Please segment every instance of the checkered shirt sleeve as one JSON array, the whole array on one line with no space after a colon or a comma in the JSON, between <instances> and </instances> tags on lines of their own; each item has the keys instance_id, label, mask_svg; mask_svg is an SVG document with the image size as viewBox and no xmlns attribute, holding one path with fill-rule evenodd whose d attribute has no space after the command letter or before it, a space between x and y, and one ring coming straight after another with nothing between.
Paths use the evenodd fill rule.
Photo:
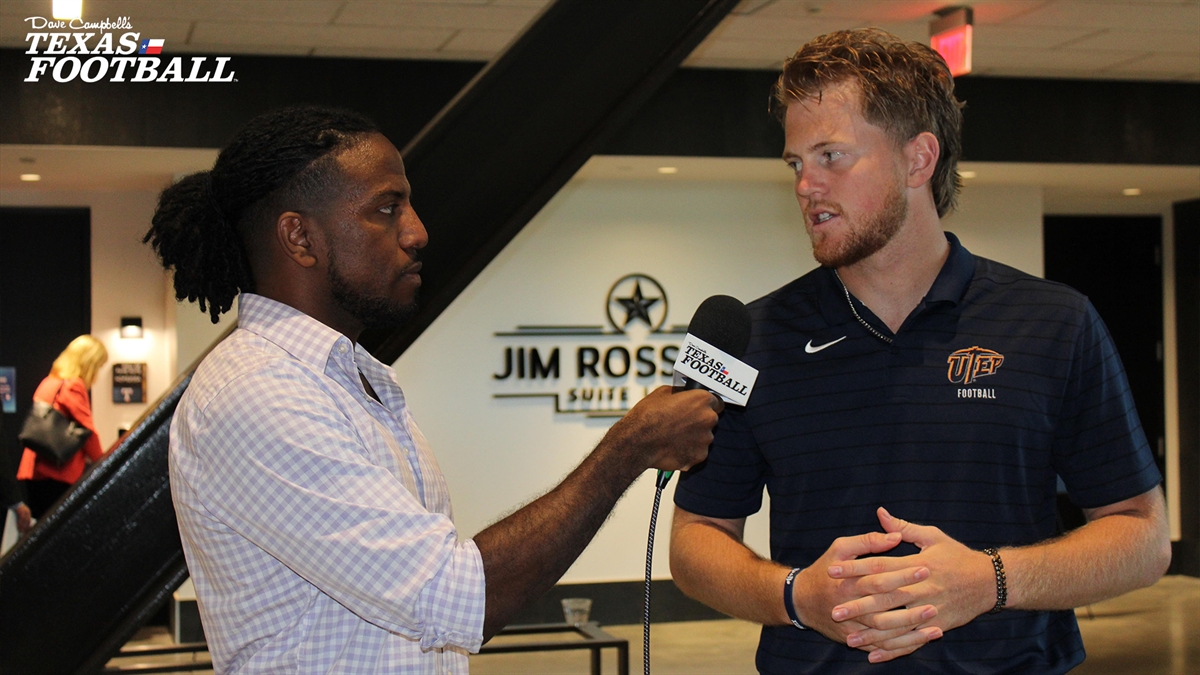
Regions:
<instances>
[{"instance_id":1,"label":"checkered shirt sleeve","mask_svg":"<svg viewBox=\"0 0 1200 675\"><path fill-rule=\"evenodd\" d=\"M198 371L176 415L171 432L172 489L190 570L194 579L206 633L218 672L466 673L466 654L481 647L485 584L481 559L473 541L460 540L454 527L444 479L410 417L391 370L313 319L264 298L245 296L241 305L241 328L215 350ZM381 399L369 399L359 379L360 369Z\"/></svg>"}]
</instances>

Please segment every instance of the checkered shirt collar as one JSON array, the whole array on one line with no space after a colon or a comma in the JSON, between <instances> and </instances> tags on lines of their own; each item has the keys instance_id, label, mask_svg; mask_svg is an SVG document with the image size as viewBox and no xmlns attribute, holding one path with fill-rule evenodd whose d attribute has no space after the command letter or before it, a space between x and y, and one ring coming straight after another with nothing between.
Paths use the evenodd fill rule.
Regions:
<instances>
[{"instance_id":1,"label":"checkered shirt collar","mask_svg":"<svg viewBox=\"0 0 1200 675\"><path fill-rule=\"evenodd\" d=\"M239 327L255 334L279 346L298 360L309 365L318 371L324 371L331 355L339 342L344 342L349 352L355 347L346 336L314 318L290 306L265 297L250 293L242 293L239 302Z\"/></svg>"}]
</instances>

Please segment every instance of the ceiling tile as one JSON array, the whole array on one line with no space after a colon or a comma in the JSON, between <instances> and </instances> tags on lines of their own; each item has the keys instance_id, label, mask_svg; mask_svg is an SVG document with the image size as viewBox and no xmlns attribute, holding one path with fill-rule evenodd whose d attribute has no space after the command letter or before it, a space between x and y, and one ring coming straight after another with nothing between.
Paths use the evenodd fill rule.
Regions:
<instances>
[{"instance_id":1,"label":"ceiling tile","mask_svg":"<svg viewBox=\"0 0 1200 675\"><path fill-rule=\"evenodd\" d=\"M1012 26L1014 25L974 25L973 43L977 49L983 46L995 48L1036 49L1055 48L1096 33L1099 29L1087 28Z\"/></svg>"},{"instance_id":2,"label":"ceiling tile","mask_svg":"<svg viewBox=\"0 0 1200 675\"><path fill-rule=\"evenodd\" d=\"M981 74L996 73L1019 75L1052 72L1059 69L1076 77L1080 73L1097 73L1102 70L1142 56L1143 52L1031 49L1016 50L985 48L976 48L972 62L976 72Z\"/></svg>"},{"instance_id":3,"label":"ceiling tile","mask_svg":"<svg viewBox=\"0 0 1200 675\"><path fill-rule=\"evenodd\" d=\"M350 24L384 26L423 27L460 29L505 30L516 31L522 29L538 12L538 8L519 6L472 6L453 4L400 3L375 0L355 0L348 3L337 19L336 24Z\"/></svg>"},{"instance_id":4,"label":"ceiling tile","mask_svg":"<svg viewBox=\"0 0 1200 675\"><path fill-rule=\"evenodd\" d=\"M207 54L216 56L239 55L303 56L311 55L312 46L251 43L240 44L234 43L198 43L194 42L187 44L178 43L173 45L169 41L165 47L170 53L193 54ZM236 69L236 59L232 65Z\"/></svg>"},{"instance_id":5,"label":"ceiling tile","mask_svg":"<svg viewBox=\"0 0 1200 675\"><path fill-rule=\"evenodd\" d=\"M7 23L11 17L18 17L18 21L27 17L41 17L50 18L51 0L3 0L0 4L0 16L4 17L4 22Z\"/></svg>"},{"instance_id":6,"label":"ceiling tile","mask_svg":"<svg viewBox=\"0 0 1200 675\"><path fill-rule=\"evenodd\" d=\"M1157 78L1166 77L1188 81L1200 81L1200 61L1191 56L1176 54L1151 54L1142 58L1115 66L1105 72L1123 77L1136 76L1140 78Z\"/></svg>"},{"instance_id":7,"label":"ceiling tile","mask_svg":"<svg viewBox=\"0 0 1200 675\"><path fill-rule=\"evenodd\" d=\"M1145 32L1108 30L1094 34L1064 47L1066 49L1135 50L1194 55L1193 62L1200 66L1200 29L1193 31L1167 31Z\"/></svg>"},{"instance_id":8,"label":"ceiling tile","mask_svg":"<svg viewBox=\"0 0 1200 675\"><path fill-rule=\"evenodd\" d=\"M779 18L812 19L870 20L874 22L899 23L918 21L927 24L933 17L935 11L948 5L968 4L973 8L975 24L1004 22L1044 5L1048 0L987 0L963 3L956 3L949 0L831 0L824 2L817 0L776 0L749 12L755 16L771 16Z\"/></svg>"},{"instance_id":9,"label":"ceiling tile","mask_svg":"<svg viewBox=\"0 0 1200 675\"><path fill-rule=\"evenodd\" d=\"M541 9L551 4L552 0L492 0L491 4L497 6L507 6L530 7Z\"/></svg>"},{"instance_id":10,"label":"ceiling tile","mask_svg":"<svg viewBox=\"0 0 1200 675\"><path fill-rule=\"evenodd\" d=\"M507 46L518 35L518 31L486 30L469 29L460 31L443 46L442 51L462 51L495 54Z\"/></svg>"},{"instance_id":11,"label":"ceiling tile","mask_svg":"<svg viewBox=\"0 0 1200 675\"><path fill-rule=\"evenodd\" d=\"M449 52L431 49L425 50L393 49L389 50L364 48L353 48L323 47L316 49L312 56L323 57L368 58L389 59L437 60L448 61L489 61L493 55L491 53Z\"/></svg>"},{"instance_id":12,"label":"ceiling tile","mask_svg":"<svg viewBox=\"0 0 1200 675\"><path fill-rule=\"evenodd\" d=\"M173 43L181 43L186 40L192 28L193 22L180 20L158 19L139 21L134 27L135 31L139 33L141 38L160 38L168 41L164 49L170 50Z\"/></svg>"},{"instance_id":13,"label":"ceiling tile","mask_svg":"<svg viewBox=\"0 0 1200 675\"><path fill-rule=\"evenodd\" d=\"M741 0L731 11L731 15L746 15L754 13L763 7L775 1L776 0Z\"/></svg>"},{"instance_id":14,"label":"ceiling tile","mask_svg":"<svg viewBox=\"0 0 1200 675\"><path fill-rule=\"evenodd\" d=\"M343 0L84 0L85 19L91 16L106 17L128 16L136 31L139 21L147 19L184 19L215 20L228 22L243 21L258 21L276 23L298 23L317 24L331 22Z\"/></svg>"},{"instance_id":15,"label":"ceiling tile","mask_svg":"<svg viewBox=\"0 0 1200 675\"><path fill-rule=\"evenodd\" d=\"M783 19L753 15L749 16L729 16L711 33L708 39L752 41L763 40L772 42L789 40L794 42L797 48L814 37L838 30L855 27L863 24L837 19Z\"/></svg>"},{"instance_id":16,"label":"ceiling tile","mask_svg":"<svg viewBox=\"0 0 1200 675\"><path fill-rule=\"evenodd\" d=\"M370 2L386 2L387 4L406 5L469 5L473 6L493 4L492 0L363 0ZM360 0L349 0L349 2L357 2Z\"/></svg>"},{"instance_id":17,"label":"ceiling tile","mask_svg":"<svg viewBox=\"0 0 1200 675\"><path fill-rule=\"evenodd\" d=\"M758 63L765 67L779 63L792 56L803 42L794 40L717 40L703 44L692 53L688 60L689 65L697 66L716 65L720 64L724 67L729 67L729 63L742 60L751 63Z\"/></svg>"},{"instance_id":18,"label":"ceiling tile","mask_svg":"<svg viewBox=\"0 0 1200 675\"><path fill-rule=\"evenodd\" d=\"M928 26L924 21L916 22L893 23L887 22L870 22L866 25L883 30L903 40L919 42L923 44L929 44Z\"/></svg>"},{"instance_id":19,"label":"ceiling tile","mask_svg":"<svg viewBox=\"0 0 1200 675\"><path fill-rule=\"evenodd\" d=\"M808 19L861 21L868 19L880 22L902 22L927 19L936 10L948 4L943 0L829 0L824 2L807 0L777 0L753 13L753 16L784 18L796 20Z\"/></svg>"},{"instance_id":20,"label":"ceiling tile","mask_svg":"<svg viewBox=\"0 0 1200 675\"><path fill-rule=\"evenodd\" d=\"M1188 27L1200 31L1200 3L1189 3L1185 4L1142 2L1097 2L1078 0L1055 0L1013 19L1012 23L1018 25L1032 25L1106 28L1135 31L1170 31Z\"/></svg>"},{"instance_id":21,"label":"ceiling tile","mask_svg":"<svg viewBox=\"0 0 1200 675\"><path fill-rule=\"evenodd\" d=\"M1047 0L991 0L980 2L965 2L961 3L970 5L973 10L974 23L977 27L983 25L1009 22L1015 18L1046 4ZM946 5L960 4L953 2L947 2Z\"/></svg>"},{"instance_id":22,"label":"ceiling tile","mask_svg":"<svg viewBox=\"0 0 1200 675\"><path fill-rule=\"evenodd\" d=\"M271 26L249 22L235 23L200 21L193 35L192 42L218 45L225 44L254 44L319 47L343 47L373 49L437 49L451 37L454 31L449 29L417 28L411 29L390 27L283 24Z\"/></svg>"}]
</instances>

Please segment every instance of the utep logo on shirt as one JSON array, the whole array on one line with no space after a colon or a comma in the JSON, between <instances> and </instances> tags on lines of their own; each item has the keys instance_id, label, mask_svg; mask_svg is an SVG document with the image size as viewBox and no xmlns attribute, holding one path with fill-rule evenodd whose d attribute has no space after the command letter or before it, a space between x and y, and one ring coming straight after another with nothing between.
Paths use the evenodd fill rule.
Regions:
<instances>
[{"instance_id":1,"label":"utep logo on shirt","mask_svg":"<svg viewBox=\"0 0 1200 675\"><path fill-rule=\"evenodd\" d=\"M948 380L953 383L967 385L974 383L977 379L995 374L1003 363L1005 357L997 352L977 346L955 351L948 358ZM987 388L965 388L958 389L957 398L996 399L995 390Z\"/></svg>"}]
</instances>

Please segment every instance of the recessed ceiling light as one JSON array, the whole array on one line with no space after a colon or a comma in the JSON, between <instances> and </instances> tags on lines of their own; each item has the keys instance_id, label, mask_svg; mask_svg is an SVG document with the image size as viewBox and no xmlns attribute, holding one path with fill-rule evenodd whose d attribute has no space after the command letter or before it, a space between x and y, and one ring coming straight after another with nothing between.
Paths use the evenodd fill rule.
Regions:
<instances>
[{"instance_id":1,"label":"recessed ceiling light","mask_svg":"<svg viewBox=\"0 0 1200 675\"><path fill-rule=\"evenodd\" d=\"M41 180L40 174L30 173L20 174L20 180L27 182L36 182Z\"/></svg>"},{"instance_id":2,"label":"recessed ceiling light","mask_svg":"<svg viewBox=\"0 0 1200 675\"><path fill-rule=\"evenodd\" d=\"M1141 190L1138 188L1126 188L1122 190L1123 195L1128 196L1137 196L1141 195Z\"/></svg>"},{"instance_id":3,"label":"recessed ceiling light","mask_svg":"<svg viewBox=\"0 0 1200 675\"><path fill-rule=\"evenodd\" d=\"M674 174L678 173L678 168L671 166L664 166L662 167L658 167L657 171L661 174Z\"/></svg>"},{"instance_id":4,"label":"recessed ceiling light","mask_svg":"<svg viewBox=\"0 0 1200 675\"><path fill-rule=\"evenodd\" d=\"M55 20L67 20L80 19L82 15L82 0L53 0L52 5L52 15Z\"/></svg>"},{"instance_id":5,"label":"recessed ceiling light","mask_svg":"<svg viewBox=\"0 0 1200 675\"><path fill-rule=\"evenodd\" d=\"M971 179L977 177L977 172L973 171L959 171L958 173L961 178L966 179Z\"/></svg>"}]
</instances>

